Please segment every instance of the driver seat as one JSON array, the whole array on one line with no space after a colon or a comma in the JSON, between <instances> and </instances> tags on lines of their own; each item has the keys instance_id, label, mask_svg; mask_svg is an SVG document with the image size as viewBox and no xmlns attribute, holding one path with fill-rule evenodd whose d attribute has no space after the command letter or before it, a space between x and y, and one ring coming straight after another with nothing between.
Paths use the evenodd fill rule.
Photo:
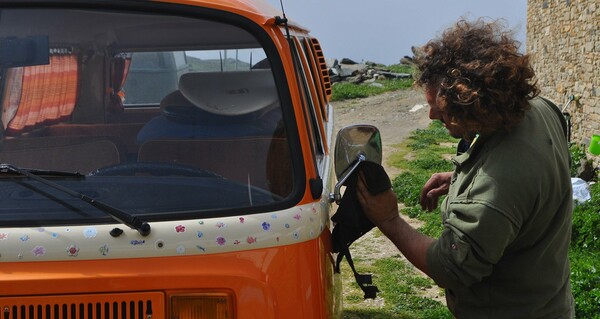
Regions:
<instances>
[{"instance_id":1,"label":"driver seat","mask_svg":"<svg viewBox=\"0 0 600 319\"><path fill-rule=\"evenodd\" d=\"M275 194L283 196L288 195L291 190L292 178L288 143L285 138L262 137L244 137L235 139L227 138L198 140L186 139L174 139L152 140L145 142L140 148L138 155L138 162L157 162L177 164L196 167L215 173L223 177L268 190ZM280 160L274 161L274 157ZM275 170L279 174L273 174Z\"/></svg>"}]
</instances>

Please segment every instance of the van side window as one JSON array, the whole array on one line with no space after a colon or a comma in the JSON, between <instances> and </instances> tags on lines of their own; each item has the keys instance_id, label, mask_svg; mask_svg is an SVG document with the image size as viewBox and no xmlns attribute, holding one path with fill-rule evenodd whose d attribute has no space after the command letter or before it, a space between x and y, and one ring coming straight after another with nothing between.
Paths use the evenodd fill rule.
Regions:
<instances>
[{"instance_id":1,"label":"van side window","mask_svg":"<svg viewBox=\"0 0 600 319\"><path fill-rule=\"evenodd\" d=\"M308 68L305 54L300 45L298 39L294 37L292 42L294 54L297 60L297 70L299 74L301 87L305 104L306 116L308 120L307 126L311 132L312 143L314 155L319 163L320 164L322 160L325 152L324 148L323 139L324 134L323 129L323 124L320 118L317 117L315 104L316 98L316 91L314 87L314 83L307 72ZM318 166L320 171L322 169L321 165Z\"/></svg>"},{"instance_id":2,"label":"van side window","mask_svg":"<svg viewBox=\"0 0 600 319\"><path fill-rule=\"evenodd\" d=\"M124 96L124 105L147 104L158 104L163 97L176 89L179 76L186 68L186 63L176 64L175 61L185 62L184 52L136 52L131 55L131 63L125 84L123 88Z\"/></svg>"},{"instance_id":3,"label":"van side window","mask_svg":"<svg viewBox=\"0 0 600 319\"><path fill-rule=\"evenodd\" d=\"M321 96L319 93L319 89L316 84L315 75L312 69L312 64L304 43L303 39L295 38L295 44L298 49L299 57L302 65L302 69L310 95L312 103L311 114L313 121L318 128L319 138L324 148L324 152L328 152L326 148L325 132L324 115L322 111L322 103Z\"/></svg>"},{"instance_id":4,"label":"van side window","mask_svg":"<svg viewBox=\"0 0 600 319\"><path fill-rule=\"evenodd\" d=\"M124 107L158 106L162 98L177 89L179 80L183 74L191 72L227 72L250 71L256 68L262 68L266 55L262 48L250 48L246 49L199 50L181 51L139 52L128 53L131 57L131 63L123 89Z\"/></svg>"}]
</instances>

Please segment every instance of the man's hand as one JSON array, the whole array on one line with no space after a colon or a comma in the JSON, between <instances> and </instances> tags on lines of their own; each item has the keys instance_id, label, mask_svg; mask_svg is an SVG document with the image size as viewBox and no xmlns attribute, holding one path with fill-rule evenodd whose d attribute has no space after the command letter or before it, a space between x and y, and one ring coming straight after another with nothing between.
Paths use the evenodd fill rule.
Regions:
<instances>
[{"instance_id":1,"label":"man's hand","mask_svg":"<svg viewBox=\"0 0 600 319\"><path fill-rule=\"evenodd\" d=\"M420 202L421 208L425 210L432 211L437 207L439 199L442 196L448 194L450 184L453 173L451 172L445 172L443 173L437 173L433 174L423 187L421 191L420 198Z\"/></svg>"},{"instance_id":2,"label":"man's hand","mask_svg":"<svg viewBox=\"0 0 600 319\"><path fill-rule=\"evenodd\" d=\"M377 195L373 195L369 193L363 172L361 170L357 183L357 198L363 209L363 211L369 220L379 227L394 218L398 218L399 214L396 195L391 188Z\"/></svg>"}]
</instances>

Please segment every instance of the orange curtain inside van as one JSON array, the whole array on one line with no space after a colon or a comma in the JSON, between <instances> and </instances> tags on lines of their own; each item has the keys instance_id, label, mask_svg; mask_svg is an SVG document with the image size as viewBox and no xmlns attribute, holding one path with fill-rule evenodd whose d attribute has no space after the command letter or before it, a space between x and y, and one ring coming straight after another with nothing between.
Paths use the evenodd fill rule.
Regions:
<instances>
[{"instance_id":1,"label":"orange curtain inside van","mask_svg":"<svg viewBox=\"0 0 600 319\"><path fill-rule=\"evenodd\" d=\"M109 110L114 113L119 113L124 110L123 103L125 95L122 88L124 87L131 63L132 53L119 53L113 57L111 63L110 92L110 101Z\"/></svg>"},{"instance_id":2,"label":"orange curtain inside van","mask_svg":"<svg viewBox=\"0 0 600 319\"><path fill-rule=\"evenodd\" d=\"M44 65L12 68L7 70L2 106L2 121L5 131L10 134L17 134L25 132L44 124L56 123L68 119L73 111L77 97L78 73L77 57L73 54L63 54L59 55L50 55L50 64Z\"/></svg>"}]
</instances>

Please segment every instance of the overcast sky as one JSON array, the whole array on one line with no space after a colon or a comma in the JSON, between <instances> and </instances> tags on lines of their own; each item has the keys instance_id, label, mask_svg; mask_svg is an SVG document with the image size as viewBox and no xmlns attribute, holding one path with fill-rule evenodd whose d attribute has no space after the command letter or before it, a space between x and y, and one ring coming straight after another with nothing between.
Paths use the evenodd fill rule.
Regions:
<instances>
[{"instance_id":1,"label":"overcast sky","mask_svg":"<svg viewBox=\"0 0 600 319\"><path fill-rule=\"evenodd\" d=\"M406 55L412 55L409 47L422 45L462 17L472 18L487 17L494 19L505 19L508 27L517 31L516 38L522 43L521 50L525 50L527 0L369 0L283 0L286 16L311 30L319 40L327 58L349 58L358 62L369 61L386 64L397 64L400 58ZM280 0L266 0L280 10Z\"/></svg>"}]
</instances>

